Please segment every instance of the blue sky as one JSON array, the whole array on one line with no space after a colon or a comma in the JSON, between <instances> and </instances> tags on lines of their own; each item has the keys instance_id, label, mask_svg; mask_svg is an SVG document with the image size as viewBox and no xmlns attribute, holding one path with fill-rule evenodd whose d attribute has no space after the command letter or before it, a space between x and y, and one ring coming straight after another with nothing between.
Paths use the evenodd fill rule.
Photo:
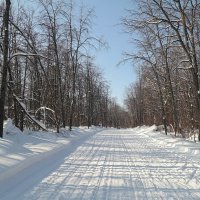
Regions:
<instances>
[{"instance_id":1,"label":"blue sky","mask_svg":"<svg viewBox=\"0 0 200 200\"><path fill-rule=\"evenodd\" d=\"M109 46L109 50L102 50L95 53L96 60L95 63L96 64L103 69L105 78L110 84L113 97L117 97L118 103L123 104L123 101L125 92L125 88L132 82L136 79L136 75L133 67L131 63L126 63L122 65L118 66L117 65L122 58L123 58L122 53L125 51L134 51L134 46L130 44L129 40L129 36L123 32L123 28L120 24L120 18L128 13L124 10L134 6L133 1L129 0L82 0L84 4L95 9L96 18L94 20L94 34L98 36L103 36L106 41L108 42Z\"/></svg>"}]
</instances>

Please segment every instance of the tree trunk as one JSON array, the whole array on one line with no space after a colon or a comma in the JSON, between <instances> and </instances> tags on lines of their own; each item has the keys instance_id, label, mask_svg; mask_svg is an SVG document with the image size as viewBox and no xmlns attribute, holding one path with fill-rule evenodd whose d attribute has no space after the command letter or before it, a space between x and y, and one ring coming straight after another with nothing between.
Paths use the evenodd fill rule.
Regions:
<instances>
[{"instance_id":1,"label":"tree trunk","mask_svg":"<svg viewBox=\"0 0 200 200\"><path fill-rule=\"evenodd\" d=\"M73 79L72 94L72 100L70 110L69 126L69 128L70 132L72 130L73 122L74 111L75 107L74 109L75 105L75 101L76 99L75 94L76 90L75 92L76 88L76 76L74 71L73 74Z\"/></svg>"},{"instance_id":2,"label":"tree trunk","mask_svg":"<svg viewBox=\"0 0 200 200\"><path fill-rule=\"evenodd\" d=\"M167 127L166 114L164 102L162 90L159 76L156 69L154 69L156 68L152 66L153 71L156 77L156 79L159 91L160 100L162 112L162 117L164 128L165 133L167 136Z\"/></svg>"},{"instance_id":3,"label":"tree trunk","mask_svg":"<svg viewBox=\"0 0 200 200\"><path fill-rule=\"evenodd\" d=\"M5 105L5 100L7 84L7 74L9 62L8 60L9 42L9 15L10 7L11 3L10 0L6 0L6 7L5 9L3 22L4 24L4 32L3 49L3 58L2 75L1 89L0 100L0 136L2 139L3 135L3 126L5 111L4 109Z\"/></svg>"}]
</instances>

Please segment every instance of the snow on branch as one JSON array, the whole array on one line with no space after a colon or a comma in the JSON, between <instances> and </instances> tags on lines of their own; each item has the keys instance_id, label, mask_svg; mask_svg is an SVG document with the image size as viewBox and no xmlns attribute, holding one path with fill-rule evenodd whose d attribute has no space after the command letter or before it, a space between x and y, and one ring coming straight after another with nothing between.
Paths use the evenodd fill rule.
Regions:
<instances>
[{"instance_id":1,"label":"snow on branch","mask_svg":"<svg viewBox=\"0 0 200 200\"><path fill-rule=\"evenodd\" d=\"M9 61L13 59L14 57L19 56L36 56L41 57L47 59L48 59L48 58L40 54L29 53L17 52L18 53L14 53L10 58Z\"/></svg>"},{"instance_id":2,"label":"snow on branch","mask_svg":"<svg viewBox=\"0 0 200 200\"><path fill-rule=\"evenodd\" d=\"M162 20L154 19L154 18L146 21L148 25L149 24L159 24L163 21Z\"/></svg>"},{"instance_id":3,"label":"snow on branch","mask_svg":"<svg viewBox=\"0 0 200 200\"><path fill-rule=\"evenodd\" d=\"M181 65L183 63L187 63L191 62L187 59L188 60L181 60L178 65Z\"/></svg>"},{"instance_id":4,"label":"snow on branch","mask_svg":"<svg viewBox=\"0 0 200 200\"><path fill-rule=\"evenodd\" d=\"M47 107L43 106L43 107L38 108L36 112L34 113L36 113L40 110L48 110L52 112L53 113L55 113L55 111Z\"/></svg>"},{"instance_id":5,"label":"snow on branch","mask_svg":"<svg viewBox=\"0 0 200 200\"><path fill-rule=\"evenodd\" d=\"M190 61L188 60L181 60L178 64L177 69L181 69L186 70L193 68L193 66L191 65L188 67L181 67L181 64L186 63L190 63Z\"/></svg>"},{"instance_id":6,"label":"snow on branch","mask_svg":"<svg viewBox=\"0 0 200 200\"><path fill-rule=\"evenodd\" d=\"M194 68L191 64L189 67L178 67L178 69L189 70L189 69L193 69Z\"/></svg>"},{"instance_id":7,"label":"snow on branch","mask_svg":"<svg viewBox=\"0 0 200 200\"><path fill-rule=\"evenodd\" d=\"M30 115L26 109L25 104L21 102L19 98L15 95L14 96L13 94L14 98L22 109L30 120L39 127L43 129L44 131L48 131L45 126L45 125L40 122L34 118L34 117Z\"/></svg>"}]
</instances>

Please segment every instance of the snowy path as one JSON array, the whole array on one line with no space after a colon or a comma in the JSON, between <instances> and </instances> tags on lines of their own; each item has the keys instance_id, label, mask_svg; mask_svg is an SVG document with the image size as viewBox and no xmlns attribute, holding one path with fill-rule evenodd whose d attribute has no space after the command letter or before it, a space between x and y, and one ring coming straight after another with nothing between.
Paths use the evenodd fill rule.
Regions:
<instances>
[{"instance_id":1,"label":"snowy path","mask_svg":"<svg viewBox=\"0 0 200 200\"><path fill-rule=\"evenodd\" d=\"M52 157L38 163L14 177L12 181L5 182L3 187L0 185L1 200L9 200L13 199L20 200L92 200L96 199L101 200L118 200L122 199L127 200L133 200L137 199L142 200L156 200L160 199L171 200L185 200L200 199L200 155L191 155L190 153L177 151L176 147L170 146L164 142L155 142L155 140L142 132L134 132L123 130L105 130L94 135L75 148L67 152L63 150Z\"/></svg>"}]
</instances>

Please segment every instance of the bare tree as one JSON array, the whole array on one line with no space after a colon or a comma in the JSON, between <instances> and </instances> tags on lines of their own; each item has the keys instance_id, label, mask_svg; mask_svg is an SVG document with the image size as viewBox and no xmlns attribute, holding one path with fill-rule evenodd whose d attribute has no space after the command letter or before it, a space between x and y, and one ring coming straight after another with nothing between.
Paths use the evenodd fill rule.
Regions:
<instances>
[{"instance_id":1,"label":"bare tree","mask_svg":"<svg viewBox=\"0 0 200 200\"><path fill-rule=\"evenodd\" d=\"M141 37L135 39L141 51L133 55L134 54L127 53L128 59L136 58L142 60L142 66L146 69L150 67L153 72L157 82L161 106L164 120L162 124L172 125L176 134L178 132L182 132L182 128L181 124L184 126L189 123L183 123L183 121L187 120L191 121L187 115L183 116L182 111L183 107L188 108L187 112L188 116L192 116L191 126L199 129L200 106L199 83L198 73L199 69L199 58L198 54L199 50L199 38L198 34L199 30L199 12L200 6L198 2L194 0L184 1L180 0L176 1L164 0L154 0L146 1L142 0L138 2L138 9L136 10L131 9L128 11L129 15L123 18L123 23L130 35L134 31L139 32ZM181 100L182 96L187 96L188 101L184 102ZM192 106L190 107L188 102L190 102ZM142 76L146 76L144 72Z\"/></svg>"}]
</instances>

